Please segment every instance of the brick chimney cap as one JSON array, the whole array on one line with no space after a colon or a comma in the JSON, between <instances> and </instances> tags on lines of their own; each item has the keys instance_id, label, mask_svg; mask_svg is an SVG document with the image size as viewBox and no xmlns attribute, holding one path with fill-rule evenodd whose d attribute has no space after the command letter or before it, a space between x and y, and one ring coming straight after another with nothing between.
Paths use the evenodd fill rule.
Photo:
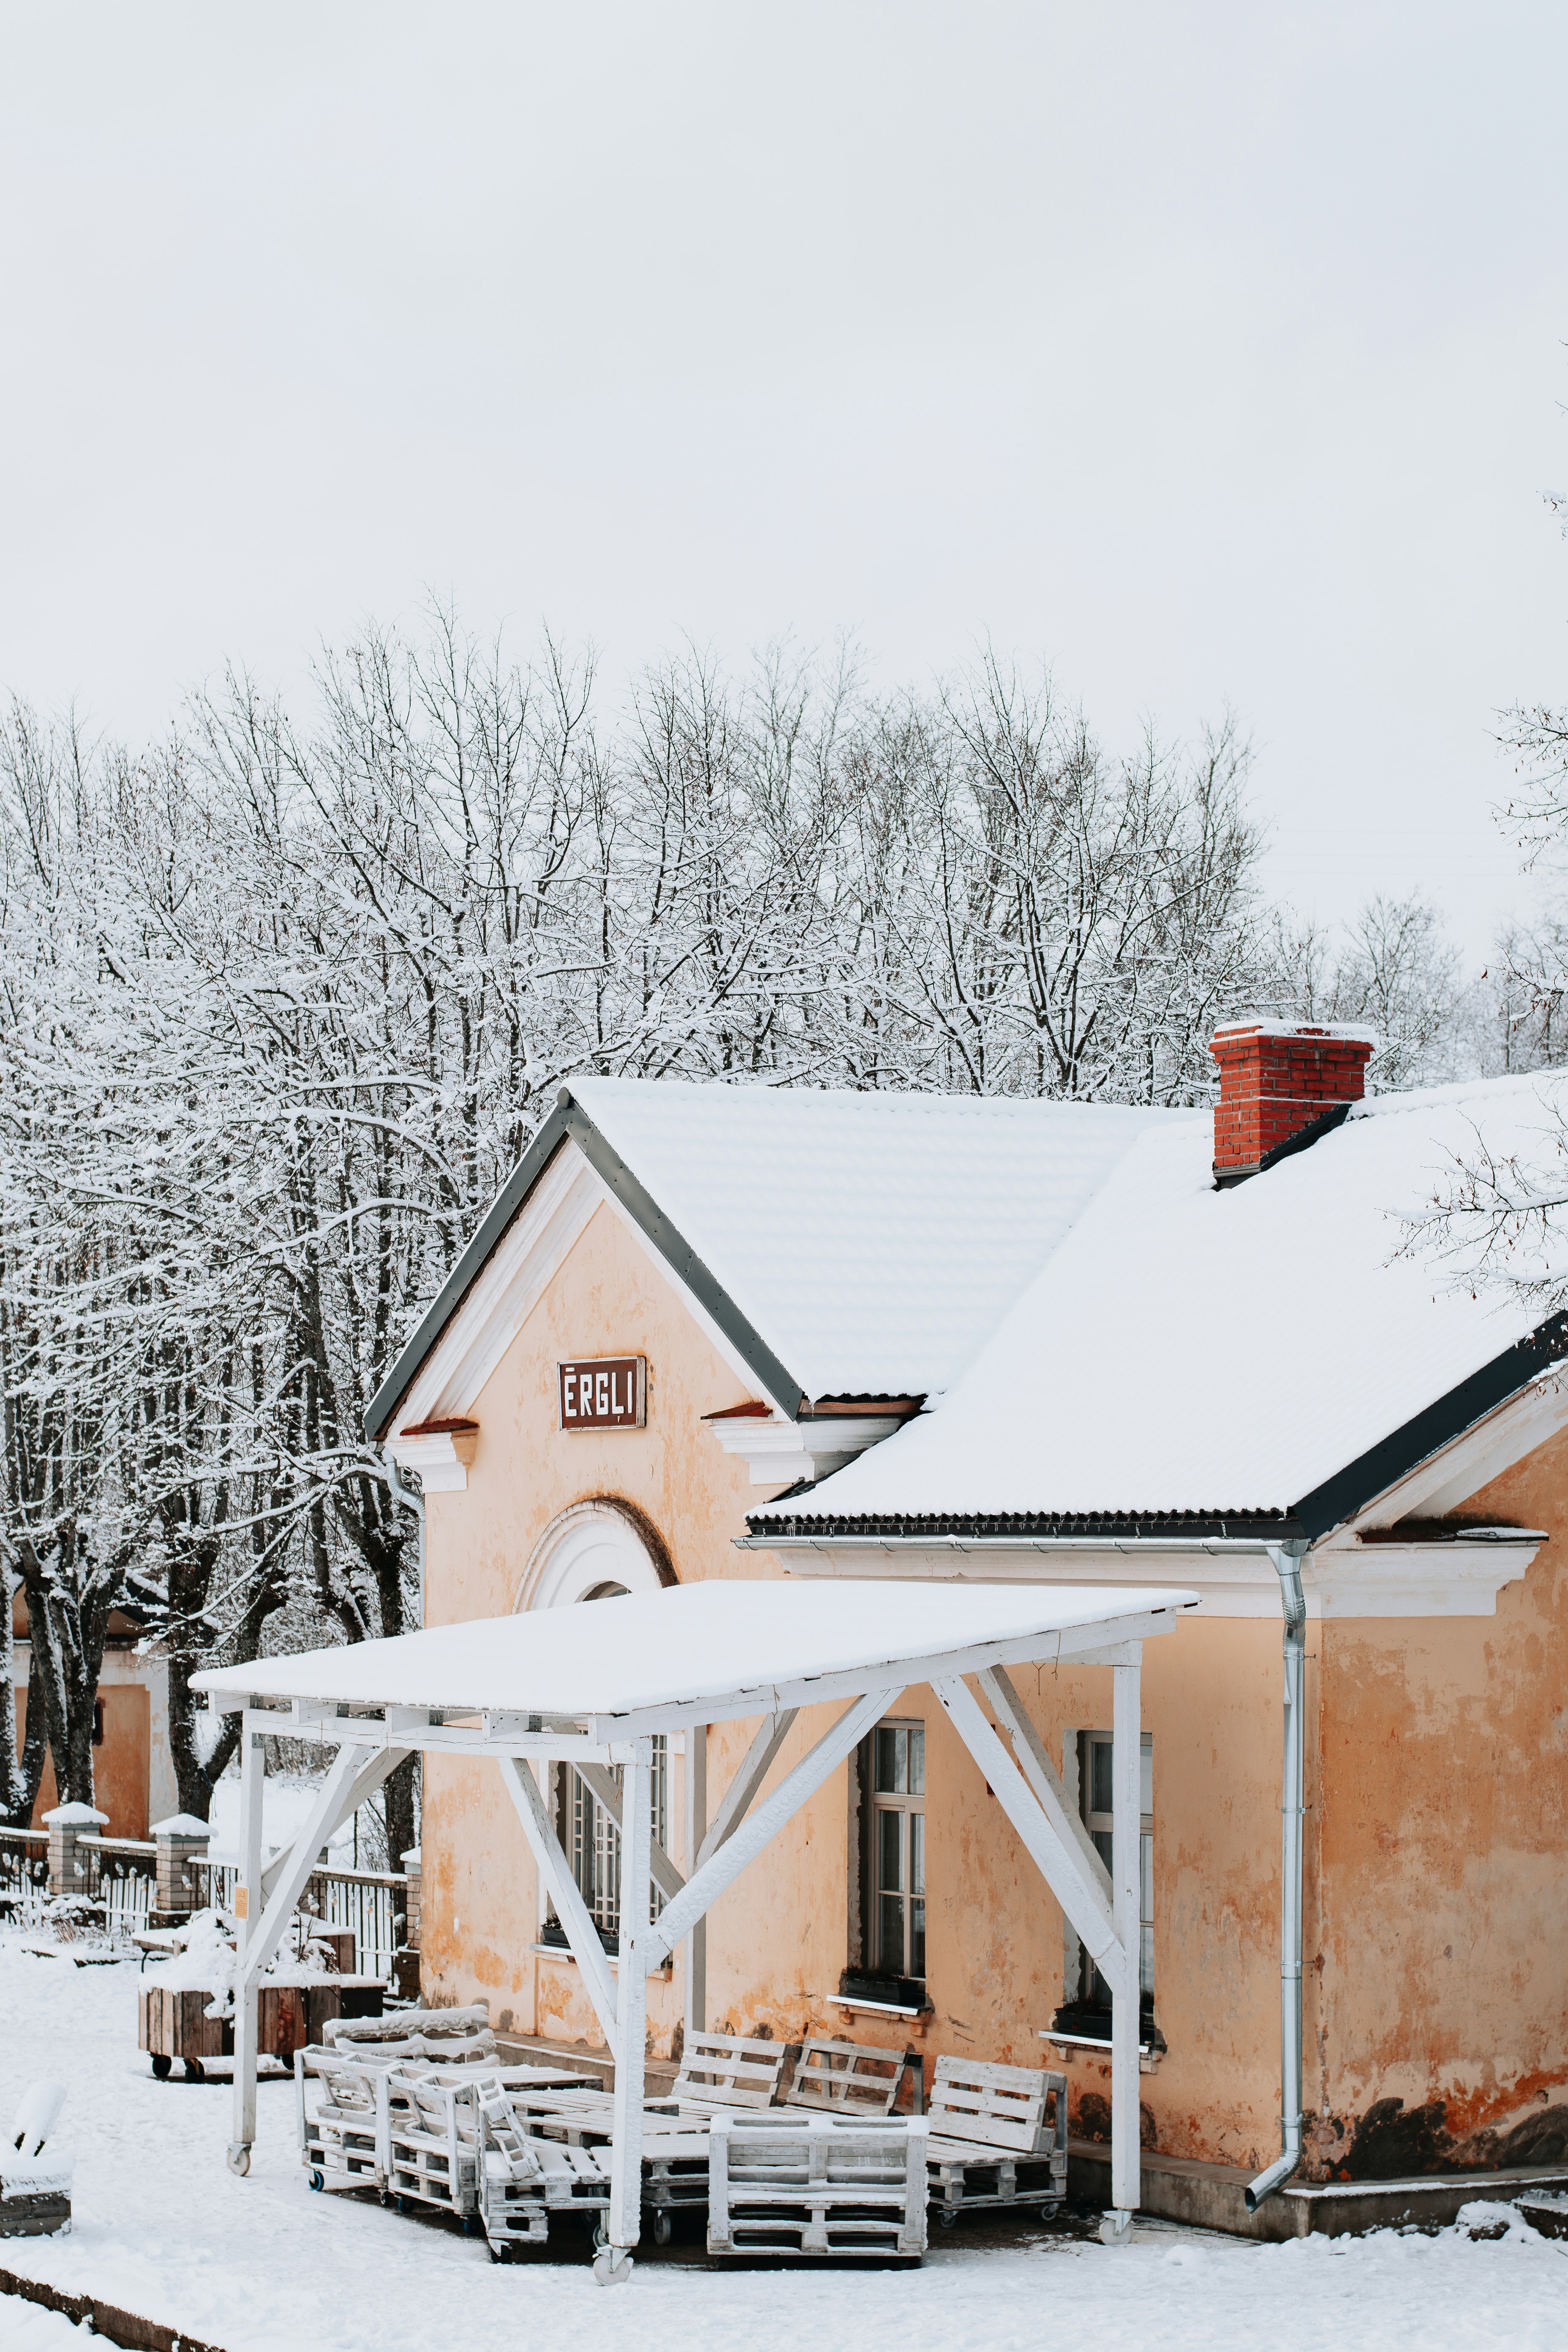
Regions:
<instances>
[{"instance_id":1,"label":"brick chimney cap","mask_svg":"<svg viewBox=\"0 0 1568 2352\"><path fill-rule=\"evenodd\" d=\"M1361 1024L1290 1023L1265 1017L1231 1022L1215 1030L1212 1040L1214 1045L1235 1039L1259 1037L1299 1040L1309 1044L1320 1041L1362 1045L1374 1052L1383 1041L1378 1032Z\"/></svg>"}]
</instances>

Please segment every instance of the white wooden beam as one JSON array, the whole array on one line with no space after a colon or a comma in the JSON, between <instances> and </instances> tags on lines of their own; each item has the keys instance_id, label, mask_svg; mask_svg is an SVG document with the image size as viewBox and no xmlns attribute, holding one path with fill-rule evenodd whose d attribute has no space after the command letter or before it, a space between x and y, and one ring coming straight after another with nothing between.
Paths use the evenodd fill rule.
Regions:
<instances>
[{"instance_id":1,"label":"white wooden beam","mask_svg":"<svg viewBox=\"0 0 1568 2352\"><path fill-rule=\"evenodd\" d=\"M595 1740L622 1741L646 1734L679 1731L700 1720L719 1723L855 1697L872 1678L896 1694L911 1685L973 1674L996 1665L1076 1664L1097 1655L1110 1661L1112 1650L1170 1632L1196 1603L1173 1600L1134 1616L965 1646L945 1653L910 1656L895 1654L849 1669L758 1684L735 1691L631 1709L623 1714L590 1714L584 1718L589 1736Z\"/></svg>"},{"instance_id":2,"label":"white wooden beam","mask_svg":"<svg viewBox=\"0 0 1568 2352\"><path fill-rule=\"evenodd\" d=\"M260 1920L265 1753L263 1734L251 1728L247 1718L242 1722L239 1856L238 1886L246 1891L243 1905L237 1891L237 1956L240 1963ZM233 2132L227 2159L230 2168L241 2174L248 2170L249 2151L256 2136L258 1998L254 1981L244 1981L237 1965L235 1984Z\"/></svg>"},{"instance_id":3,"label":"white wooden beam","mask_svg":"<svg viewBox=\"0 0 1568 2352\"><path fill-rule=\"evenodd\" d=\"M640 2230L641 2173L646 2067L647 1963L645 1949L651 1913L651 1738L639 1738L634 1761L626 1769L624 1791L626 1823L621 1843L620 1940L621 1968L612 2116L611 2191L606 2232L611 2248L629 2249L637 2244Z\"/></svg>"},{"instance_id":4,"label":"white wooden beam","mask_svg":"<svg viewBox=\"0 0 1568 2352\"><path fill-rule=\"evenodd\" d=\"M647 1966L658 1967L689 1928L793 1816L881 1717L906 1685L900 1684L862 1694L778 1786L739 1826L721 1847L694 1871L681 1894L668 1905L647 1934Z\"/></svg>"},{"instance_id":5,"label":"white wooden beam","mask_svg":"<svg viewBox=\"0 0 1568 2352\"><path fill-rule=\"evenodd\" d=\"M408 1755L415 1752L412 1748L382 1750L363 1766L346 1797L339 1820L350 1819ZM264 1901L269 1898L291 1853L291 1846L279 1849L262 1867L259 1879Z\"/></svg>"},{"instance_id":6,"label":"white wooden beam","mask_svg":"<svg viewBox=\"0 0 1568 2352\"><path fill-rule=\"evenodd\" d=\"M624 1839L622 1792L606 1766L575 1759L571 1766L608 1815ZM679 1893L686 1882L662 1843L650 1838L650 1864L654 1882L668 1901Z\"/></svg>"},{"instance_id":7,"label":"white wooden beam","mask_svg":"<svg viewBox=\"0 0 1568 2352\"><path fill-rule=\"evenodd\" d=\"M1011 1740L1021 1772L1059 1839L1075 1847L1091 1885L1103 1904L1106 1919L1114 1933L1112 1882L1079 1811L1068 1799L1060 1778L1017 1691L1004 1668L985 1671L977 1678L1003 1727Z\"/></svg>"},{"instance_id":8,"label":"white wooden beam","mask_svg":"<svg viewBox=\"0 0 1568 2352\"><path fill-rule=\"evenodd\" d=\"M683 1855L689 1874L694 1870L707 1834L708 1759L708 1728L705 1724L692 1728L686 1741L684 1769L684 1827ZM707 1971L706 1917L694 1921L688 1937L685 1965L683 2012L686 2042L707 2029Z\"/></svg>"},{"instance_id":9,"label":"white wooden beam","mask_svg":"<svg viewBox=\"0 0 1568 2352\"><path fill-rule=\"evenodd\" d=\"M695 1859L699 1866L709 1859L729 1840L749 1810L799 1712L792 1706L764 1717L733 1776Z\"/></svg>"},{"instance_id":10,"label":"white wooden beam","mask_svg":"<svg viewBox=\"0 0 1568 2352\"><path fill-rule=\"evenodd\" d=\"M617 1994L597 1928L592 1919L549 1817L545 1801L531 1769L516 1757L503 1756L497 1759L503 1784L512 1801L541 1874L553 1899L556 1911L612 2051L618 2050Z\"/></svg>"},{"instance_id":11,"label":"white wooden beam","mask_svg":"<svg viewBox=\"0 0 1568 2352\"><path fill-rule=\"evenodd\" d=\"M1102 1887L1087 1869L1076 1841L1058 1832L1023 1773L964 1682L946 1678L931 1687L1030 1855L1091 1956L1109 1975L1110 1960L1120 1950L1118 1931Z\"/></svg>"}]
</instances>

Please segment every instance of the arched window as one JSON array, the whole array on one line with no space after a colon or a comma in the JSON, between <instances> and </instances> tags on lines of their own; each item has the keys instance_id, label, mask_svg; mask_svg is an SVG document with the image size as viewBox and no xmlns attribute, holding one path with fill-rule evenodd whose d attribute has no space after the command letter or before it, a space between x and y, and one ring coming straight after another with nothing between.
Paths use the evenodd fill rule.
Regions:
<instances>
[{"instance_id":1,"label":"arched window","mask_svg":"<svg viewBox=\"0 0 1568 2352\"><path fill-rule=\"evenodd\" d=\"M664 1580L629 1517L608 1503L594 1502L574 1507L551 1526L537 1546L520 1586L516 1605L521 1610L608 1602L629 1594L659 1591ZM569 1765L552 1768L552 1796L558 1832L578 1886L607 1950L618 1950L620 1915L620 1835L609 1815ZM668 1742L659 1735L652 1742L652 1832L659 1843L668 1846ZM564 1932L551 1914L542 1924L541 1940L565 1945ZM662 1897L654 1890L655 1910L662 1906Z\"/></svg>"}]
</instances>

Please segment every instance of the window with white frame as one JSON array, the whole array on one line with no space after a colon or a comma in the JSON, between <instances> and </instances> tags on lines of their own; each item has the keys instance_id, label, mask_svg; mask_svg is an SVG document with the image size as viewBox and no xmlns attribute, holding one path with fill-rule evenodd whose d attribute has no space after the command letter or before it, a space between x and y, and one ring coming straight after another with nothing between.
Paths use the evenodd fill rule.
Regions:
<instances>
[{"instance_id":1,"label":"window with white frame","mask_svg":"<svg viewBox=\"0 0 1568 2352\"><path fill-rule=\"evenodd\" d=\"M1109 1731L1087 1730L1068 1734L1064 1755L1065 1777L1070 1792L1076 1790L1080 1816L1108 1871L1113 1868L1113 1737ZM1146 2021L1152 2021L1154 1987L1153 1913L1153 1849L1154 1829L1152 1736L1145 1732L1141 1738L1139 1885L1140 1890L1140 2004ZM1109 2016L1111 1993L1100 1971L1069 1929L1064 1972L1064 2010L1058 2013L1058 2027L1079 2024L1083 2030Z\"/></svg>"},{"instance_id":2,"label":"window with white frame","mask_svg":"<svg viewBox=\"0 0 1568 2352\"><path fill-rule=\"evenodd\" d=\"M919 1982L925 1979L926 1907L925 1868L925 1729L921 1720L891 1718L877 1726L870 1738L868 1919L872 1969L879 1976Z\"/></svg>"}]
</instances>

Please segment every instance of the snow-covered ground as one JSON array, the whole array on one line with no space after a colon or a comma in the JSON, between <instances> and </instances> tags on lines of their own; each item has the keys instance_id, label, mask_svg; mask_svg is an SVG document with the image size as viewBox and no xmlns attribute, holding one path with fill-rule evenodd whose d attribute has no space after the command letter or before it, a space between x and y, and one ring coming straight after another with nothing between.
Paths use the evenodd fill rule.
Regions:
<instances>
[{"instance_id":1,"label":"snow-covered ground","mask_svg":"<svg viewBox=\"0 0 1568 2352\"><path fill-rule=\"evenodd\" d=\"M41 2074L69 2085L58 2138L76 2154L75 2230L66 2239L7 2241L0 2263L71 2291L91 2293L236 2352L416 2352L494 2341L550 2344L552 2352L603 2352L610 2332L643 2351L854 2352L893 2340L902 2352L1005 2352L1053 2341L1094 2345L1097 2352L1199 2352L1260 2342L1274 2351L1415 2352L1560 2352L1568 2330L1568 2252L1514 2221L1501 2241L1475 2242L1462 2231L1258 2247L1150 2224L1124 2253L1044 2233L1000 2245L965 2247L963 2224L915 2273L710 2271L693 2260L643 2263L624 2288L594 2286L584 2238L564 2237L560 2258L495 2267L483 2242L347 2197L310 2194L294 2154L291 2087L281 2079L261 2085L258 2144L248 2179L235 2179L224 2166L230 2107L227 2085L155 2082L136 2045L136 1968L129 1963L87 1968L24 1951L19 1937L0 1930L0 2118ZM84 2339L62 2319L0 2296L0 2344L6 2352L66 2352Z\"/></svg>"}]
</instances>

